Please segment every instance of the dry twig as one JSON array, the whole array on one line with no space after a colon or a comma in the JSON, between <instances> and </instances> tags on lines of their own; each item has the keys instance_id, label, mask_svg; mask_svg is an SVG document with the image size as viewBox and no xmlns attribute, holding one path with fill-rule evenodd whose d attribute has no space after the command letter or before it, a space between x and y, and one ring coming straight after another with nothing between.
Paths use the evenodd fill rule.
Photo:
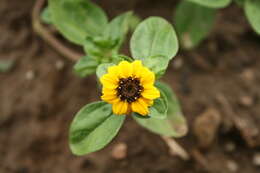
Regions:
<instances>
[{"instance_id":1,"label":"dry twig","mask_svg":"<svg viewBox=\"0 0 260 173\"><path fill-rule=\"evenodd\" d=\"M161 136L161 137L165 142L168 146L171 154L173 155L177 155L181 157L184 160L189 160L190 158L190 157L187 151L181 146L173 139L169 137Z\"/></svg>"},{"instance_id":2,"label":"dry twig","mask_svg":"<svg viewBox=\"0 0 260 173\"><path fill-rule=\"evenodd\" d=\"M33 8L32 15L32 26L34 31L40 36L41 36L43 40L44 40L62 55L73 61L77 61L81 56L84 56L66 47L61 43L60 43L58 39L55 38L52 34L53 30L49 30L42 25L40 21L40 13L43 6L45 2L45 0L36 0L35 4Z\"/></svg>"}]
</instances>

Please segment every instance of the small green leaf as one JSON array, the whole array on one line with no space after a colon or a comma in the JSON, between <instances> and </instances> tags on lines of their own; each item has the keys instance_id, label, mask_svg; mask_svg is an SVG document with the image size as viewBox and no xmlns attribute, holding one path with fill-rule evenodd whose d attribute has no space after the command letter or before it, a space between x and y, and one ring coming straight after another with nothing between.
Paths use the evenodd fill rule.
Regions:
<instances>
[{"instance_id":1,"label":"small green leaf","mask_svg":"<svg viewBox=\"0 0 260 173\"><path fill-rule=\"evenodd\" d=\"M81 77L85 77L89 75L94 74L96 71L96 69L99 64L97 60L92 58L89 56L85 56L83 57L79 60L78 61L74 66L74 70L76 73L77 74Z\"/></svg>"},{"instance_id":2,"label":"small green leaf","mask_svg":"<svg viewBox=\"0 0 260 173\"><path fill-rule=\"evenodd\" d=\"M186 0L188 1L196 3L202 5L206 7L213 8L223 8L228 6L232 1L233 0Z\"/></svg>"},{"instance_id":3,"label":"small green leaf","mask_svg":"<svg viewBox=\"0 0 260 173\"><path fill-rule=\"evenodd\" d=\"M117 51L115 47L118 45L118 41L120 40L105 40L104 37L96 36L98 37L86 37L86 39L84 42L84 50L86 53L87 54L96 58L102 61L103 62L110 62L110 60L111 56L116 55L118 51Z\"/></svg>"},{"instance_id":4,"label":"small green leaf","mask_svg":"<svg viewBox=\"0 0 260 173\"><path fill-rule=\"evenodd\" d=\"M246 0L245 3L245 12L248 19L251 25L257 34L260 34L260 1L258 0Z\"/></svg>"},{"instance_id":5,"label":"small green leaf","mask_svg":"<svg viewBox=\"0 0 260 173\"><path fill-rule=\"evenodd\" d=\"M162 76L165 72L168 66L169 61L165 56L161 56L159 55L157 56L152 56L148 58L143 61L144 66L148 67L156 74L156 78L158 78Z\"/></svg>"},{"instance_id":6,"label":"small green leaf","mask_svg":"<svg viewBox=\"0 0 260 173\"><path fill-rule=\"evenodd\" d=\"M50 11L48 7L45 7L42 12L41 14L41 18L44 23L48 24L52 24Z\"/></svg>"},{"instance_id":7,"label":"small green leaf","mask_svg":"<svg viewBox=\"0 0 260 173\"><path fill-rule=\"evenodd\" d=\"M130 18L129 21L129 26L131 31L134 31L138 25L141 21L142 19L138 16L133 14Z\"/></svg>"},{"instance_id":8,"label":"small green leaf","mask_svg":"<svg viewBox=\"0 0 260 173\"><path fill-rule=\"evenodd\" d=\"M213 27L215 19L216 13L216 9L214 9L202 6L198 4L187 1L181 1L179 5L177 7L176 12L174 18L174 22L176 26L176 30L178 35L180 39L181 45L186 49L190 49L196 47L202 41L207 37Z\"/></svg>"},{"instance_id":9,"label":"small green leaf","mask_svg":"<svg viewBox=\"0 0 260 173\"><path fill-rule=\"evenodd\" d=\"M125 60L129 62L132 62L134 60L132 58L124 55L116 54L117 55L113 55L112 58L114 60L112 60L115 64L119 64L118 63Z\"/></svg>"},{"instance_id":10,"label":"small green leaf","mask_svg":"<svg viewBox=\"0 0 260 173\"><path fill-rule=\"evenodd\" d=\"M138 116L133 116L134 119L142 126L146 128L151 131L160 135L167 136L180 137L186 134L188 129L186 121L182 114L180 107L180 106L176 97L169 87L167 85L157 81L156 85L160 90L164 94L168 101L168 105L169 109L168 112L168 116L164 119L159 119L151 116L150 118L144 119L146 118L141 118Z\"/></svg>"},{"instance_id":11,"label":"small green leaf","mask_svg":"<svg viewBox=\"0 0 260 173\"><path fill-rule=\"evenodd\" d=\"M76 115L70 127L69 140L70 138L70 147L72 151L75 155L81 155L90 153L101 149L109 143L115 136L118 132L124 122L125 116L121 116L113 115L111 111L111 105L107 104L104 102L94 102L96 103L89 104L82 108Z\"/></svg>"},{"instance_id":12,"label":"small green leaf","mask_svg":"<svg viewBox=\"0 0 260 173\"><path fill-rule=\"evenodd\" d=\"M139 59L143 61L144 65L151 69L155 73L157 77L161 76L165 71L167 67L170 60L176 55L178 48L178 43L176 35L172 25L165 20L159 17L150 17L138 25L132 37L130 42L131 52L134 59Z\"/></svg>"},{"instance_id":13,"label":"small green leaf","mask_svg":"<svg viewBox=\"0 0 260 173\"><path fill-rule=\"evenodd\" d=\"M176 54L178 49L178 43L176 35L174 30L171 24L166 21L165 19L158 17L149 17L149 18L145 20L139 24L134 32L130 42L131 51L133 58L137 59L144 60L147 58L154 56L163 56L167 58L169 60L173 58Z\"/></svg>"},{"instance_id":14,"label":"small green leaf","mask_svg":"<svg viewBox=\"0 0 260 173\"><path fill-rule=\"evenodd\" d=\"M137 122L139 124L145 128L151 131L160 135L167 136L169 136L178 137L179 135L175 130L171 123L172 123L170 119L167 118L163 119L159 119L154 117L146 118L141 118L138 116L133 116L133 117Z\"/></svg>"},{"instance_id":15,"label":"small green leaf","mask_svg":"<svg viewBox=\"0 0 260 173\"><path fill-rule=\"evenodd\" d=\"M83 46L85 53L93 57L100 58L102 58L103 51L100 45L97 45L99 44L94 41L98 39L96 38L95 38L88 36L87 38L86 36L85 42L84 40Z\"/></svg>"},{"instance_id":16,"label":"small green leaf","mask_svg":"<svg viewBox=\"0 0 260 173\"><path fill-rule=\"evenodd\" d=\"M107 17L103 10L93 3L88 0L48 0L49 9L51 14L51 21L62 34L66 38L74 43L81 45L84 43L86 36L96 36L102 34L103 30L106 26L108 22Z\"/></svg>"},{"instance_id":17,"label":"small green leaf","mask_svg":"<svg viewBox=\"0 0 260 173\"><path fill-rule=\"evenodd\" d=\"M14 60L0 60L0 72L7 72L12 68L14 64Z\"/></svg>"},{"instance_id":18,"label":"small green leaf","mask_svg":"<svg viewBox=\"0 0 260 173\"><path fill-rule=\"evenodd\" d=\"M149 116L155 118L161 119L165 119L167 117L168 105L168 101L166 95L162 92L160 90L160 93L161 97L154 100L154 104L150 108Z\"/></svg>"},{"instance_id":19,"label":"small green leaf","mask_svg":"<svg viewBox=\"0 0 260 173\"><path fill-rule=\"evenodd\" d=\"M177 97L176 96L172 90L167 84L160 82L156 82L156 87L160 89L160 91L164 93L164 94L167 98L168 102L168 118L177 135L176 137L180 137L185 135L187 133L188 129L187 123L185 118L182 113L180 104Z\"/></svg>"},{"instance_id":20,"label":"small green leaf","mask_svg":"<svg viewBox=\"0 0 260 173\"><path fill-rule=\"evenodd\" d=\"M131 15L132 17L132 12L127 12L118 16L111 21L105 30L104 33L105 40L116 41L117 43L115 50L116 48L118 51L124 41L129 28L129 22Z\"/></svg>"},{"instance_id":21,"label":"small green leaf","mask_svg":"<svg viewBox=\"0 0 260 173\"><path fill-rule=\"evenodd\" d=\"M245 2L245 0L234 0L236 4L237 3L239 6L243 7Z\"/></svg>"},{"instance_id":22,"label":"small green leaf","mask_svg":"<svg viewBox=\"0 0 260 173\"><path fill-rule=\"evenodd\" d=\"M114 65L113 63L102 63L104 64L100 64L97 69L96 72L97 77L100 78L105 74L107 73L108 66L109 67L110 67Z\"/></svg>"}]
</instances>

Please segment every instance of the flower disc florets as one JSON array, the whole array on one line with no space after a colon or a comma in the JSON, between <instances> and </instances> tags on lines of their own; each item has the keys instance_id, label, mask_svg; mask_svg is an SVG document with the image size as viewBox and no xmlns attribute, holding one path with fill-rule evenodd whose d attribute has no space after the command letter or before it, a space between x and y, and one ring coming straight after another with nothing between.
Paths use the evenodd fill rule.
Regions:
<instances>
[{"instance_id":1,"label":"flower disc florets","mask_svg":"<svg viewBox=\"0 0 260 173\"><path fill-rule=\"evenodd\" d=\"M154 99L160 97L160 93L156 87L154 87L155 77L154 73L147 68L142 65L141 61L135 61L131 63L123 61L116 65L108 68L108 73L102 76L100 80L103 86L102 93L102 99L107 102L113 105L112 107L114 114L120 115L123 114L127 114L133 111L138 113L142 115L148 115L149 111L148 107L152 105Z\"/></svg>"},{"instance_id":2,"label":"flower disc florets","mask_svg":"<svg viewBox=\"0 0 260 173\"><path fill-rule=\"evenodd\" d=\"M137 78L127 77L129 78L123 78L119 79L119 86L115 89L117 89L117 94L119 98L123 101L127 101L129 103L136 101L137 99L141 97L141 92L143 91L143 87L140 84L140 80Z\"/></svg>"}]
</instances>

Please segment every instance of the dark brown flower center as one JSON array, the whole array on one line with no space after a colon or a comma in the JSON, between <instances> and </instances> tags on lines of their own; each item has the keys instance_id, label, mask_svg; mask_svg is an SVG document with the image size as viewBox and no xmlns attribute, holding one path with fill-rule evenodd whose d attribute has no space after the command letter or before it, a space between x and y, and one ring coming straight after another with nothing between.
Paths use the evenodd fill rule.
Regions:
<instances>
[{"instance_id":1,"label":"dark brown flower center","mask_svg":"<svg viewBox=\"0 0 260 173\"><path fill-rule=\"evenodd\" d=\"M123 101L125 101L125 100L129 103L136 101L141 95L142 90L143 92L143 88L140 84L140 80L137 78L127 77L129 78L121 78L119 81L119 86L117 88L117 94L119 98Z\"/></svg>"}]
</instances>

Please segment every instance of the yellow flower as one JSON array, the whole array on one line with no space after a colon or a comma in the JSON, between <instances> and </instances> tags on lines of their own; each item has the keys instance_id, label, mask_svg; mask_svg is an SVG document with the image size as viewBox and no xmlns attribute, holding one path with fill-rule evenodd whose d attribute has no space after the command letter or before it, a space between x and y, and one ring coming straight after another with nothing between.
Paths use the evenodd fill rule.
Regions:
<instances>
[{"instance_id":1,"label":"yellow flower","mask_svg":"<svg viewBox=\"0 0 260 173\"><path fill-rule=\"evenodd\" d=\"M118 115L127 114L134 112L138 113L144 116L148 115L149 111L148 107L152 105L154 99L160 97L160 93L156 87L154 87L155 77L154 73L147 68L143 66L141 60L137 60L131 63L125 61L121 61L118 65L112 66L108 68L108 73L104 75L100 78L101 84L103 85L102 94L103 94L101 98L108 103L112 104L113 113Z\"/></svg>"}]
</instances>

